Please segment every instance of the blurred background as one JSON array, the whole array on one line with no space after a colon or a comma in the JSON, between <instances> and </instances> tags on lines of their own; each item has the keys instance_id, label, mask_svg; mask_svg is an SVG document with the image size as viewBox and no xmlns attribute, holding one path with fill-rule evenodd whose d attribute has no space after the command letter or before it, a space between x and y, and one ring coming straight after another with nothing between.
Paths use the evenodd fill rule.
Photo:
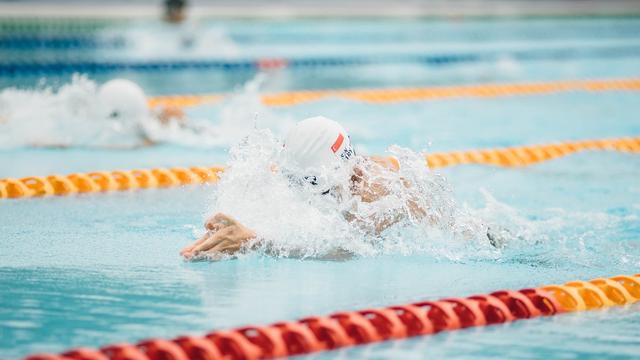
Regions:
<instances>
[{"instance_id":1,"label":"blurred background","mask_svg":"<svg viewBox=\"0 0 640 360\"><path fill-rule=\"evenodd\" d=\"M167 94L229 91L250 79L260 69L279 66L264 60L287 60L291 65L267 86L267 90L419 85L611 76L619 75L625 69L587 65L605 57L617 60L638 56L638 25L634 17L640 10L640 2L632 0L554 0L532 1L516 0L392 1L239 1L173 0L93 1L1 0L0 5L0 86L33 86L44 77L53 85L67 82L71 73L83 73L98 81L120 76L133 79L151 94Z\"/></svg>"},{"instance_id":2,"label":"blurred background","mask_svg":"<svg viewBox=\"0 0 640 360\"><path fill-rule=\"evenodd\" d=\"M640 135L640 0L407 0L305 0L237 1L173 0L0 0L0 179L72 173L122 169L226 165L230 160L229 149L255 128L268 128L279 138L296 121L319 114L340 121L348 130L358 153L383 155L393 143L419 153L504 147L577 140L636 136ZM519 235L505 250L437 242L430 233L400 233L407 247L345 262L297 261L257 255L218 263L187 263L180 258L179 249L195 239L215 204L216 186L184 186L171 189L101 193L31 199L0 199L0 359L42 351L58 352L72 346L100 346L108 343L203 332L218 328L291 319L343 309L364 308L421 299L473 294L501 288L518 288L634 272L640 267L638 184L640 161L637 155L614 152L585 152L529 167L464 166L442 169L457 202L483 221L495 221ZM638 353L639 311L629 308L500 327L349 350L342 357L422 359L427 353L446 358L637 357ZM292 226L282 241L309 235L324 236L315 218L286 216ZM276 218L299 208L277 200L264 205L265 214ZM237 195L247 205L236 212L240 216L257 211L252 196ZM379 96L366 99L345 96L344 91L380 91ZM255 180L253 189L239 189L238 194L274 194ZM555 91L532 91L526 84L549 86ZM598 86L577 86L591 80L601 81ZM486 91L493 85L506 85L498 91ZM422 96L394 97L400 92Z\"/></svg>"},{"instance_id":3,"label":"blurred background","mask_svg":"<svg viewBox=\"0 0 640 360\"><path fill-rule=\"evenodd\" d=\"M460 107L441 101L408 103L398 109L331 98L287 106L265 106L263 96L295 91L418 88L515 83L632 78L640 74L640 0L553 0L537 1L512 0L404 1L221 1L187 0L88 1L0 0L0 150L0 160L13 161L16 166L0 170L2 176L21 176L35 172L92 170L97 167L88 159L100 159L99 168L138 166L172 166L226 161L226 149L254 126L270 128L279 136L293 121L318 114L334 117L348 125L363 152L383 152L391 143L418 149L442 150L505 145L551 140L552 128L544 127L535 132L504 131L505 117L527 117L526 124L553 120L568 107L564 101L548 109L520 103L466 102ZM139 115L117 118L109 117L123 109L101 109L117 100L100 95L103 83L120 78L128 80L140 96L122 95L136 109L134 98L145 99L153 109L154 124L141 129ZM465 126L471 113L486 127ZM581 137L569 122L564 138ZM199 96L190 103L172 101L177 96ZM67 148L65 160L58 160L61 153L41 148ZM611 106L598 105L593 114L610 112ZM213 95L215 99L203 102L202 95ZM126 149L143 148L132 156ZM87 155L84 147L98 152ZM168 102L157 96L169 96Z\"/></svg>"}]
</instances>

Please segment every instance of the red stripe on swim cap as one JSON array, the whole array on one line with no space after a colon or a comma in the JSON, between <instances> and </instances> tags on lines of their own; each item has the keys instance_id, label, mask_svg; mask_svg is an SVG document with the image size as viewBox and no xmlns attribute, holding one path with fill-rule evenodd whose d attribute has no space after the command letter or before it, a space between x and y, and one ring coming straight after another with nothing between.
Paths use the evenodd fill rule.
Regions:
<instances>
[{"instance_id":1,"label":"red stripe on swim cap","mask_svg":"<svg viewBox=\"0 0 640 360\"><path fill-rule=\"evenodd\" d=\"M341 134L339 134L336 140L332 146L331 145L331 150L335 153L336 153L342 144L344 140L344 136Z\"/></svg>"}]
</instances>

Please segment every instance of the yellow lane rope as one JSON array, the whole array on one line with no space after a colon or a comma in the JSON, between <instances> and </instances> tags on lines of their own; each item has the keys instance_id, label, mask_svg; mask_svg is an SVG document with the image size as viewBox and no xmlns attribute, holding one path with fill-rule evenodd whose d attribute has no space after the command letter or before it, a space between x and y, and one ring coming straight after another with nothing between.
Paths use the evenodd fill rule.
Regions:
<instances>
[{"instance_id":1,"label":"yellow lane rope","mask_svg":"<svg viewBox=\"0 0 640 360\"><path fill-rule=\"evenodd\" d=\"M475 150L440 153L435 153L426 155L427 162L430 168L439 168L463 164L480 164L511 167L525 166L561 157L584 150L608 150L635 153L640 153L640 137L629 137L625 138L589 140L539 145L513 147L498 149Z\"/></svg>"},{"instance_id":2,"label":"yellow lane rope","mask_svg":"<svg viewBox=\"0 0 640 360\"><path fill-rule=\"evenodd\" d=\"M261 101L268 106L290 106L331 97L371 103L388 103L436 99L468 97L479 98L485 98L507 96L542 94L571 91L590 91L594 92L611 91L640 91L640 79L621 79L617 80L579 80L535 83L501 84L407 88L347 90L308 90L261 95ZM226 96L219 94L203 95L162 96L149 99L150 107L165 106L184 107L221 102Z\"/></svg>"},{"instance_id":3,"label":"yellow lane rope","mask_svg":"<svg viewBox=\"0 0 640 360\"><path fill-rule=\"evenodd\" d=\"M97 192L130 190L135 189L172 187L189 184L212 183L219 181L219 174L225 170L221 167L177 167L175 168L164 168L108 171L98 171L86 173L75 173L67 175L33 176L21 178L10 178L0 179L0 198L15 198ZM590 140L484 150L475 150L428 154L424 155L429 168L439 168L463 164L481 164L508 167L525 166L553 159L584 150L608 150L635 153L640 153L640 136L614 139ZM390 162L397 161L389 157Z\"/></svg>"},{"instance_id":4,"label":"yellow lane rope","mask_svg":"<svg viewBox=\"0 0 640 360\"><path fill-rule=\"evenodd\" d=\"M187 107L200 105L205 104L210 104L220 102L226 97L224 95L214 94L204 95L188 95L166 96L161 96L149 98L148 105L153 108L158 106L173 107Z\"/></svg>"}]
</instances>

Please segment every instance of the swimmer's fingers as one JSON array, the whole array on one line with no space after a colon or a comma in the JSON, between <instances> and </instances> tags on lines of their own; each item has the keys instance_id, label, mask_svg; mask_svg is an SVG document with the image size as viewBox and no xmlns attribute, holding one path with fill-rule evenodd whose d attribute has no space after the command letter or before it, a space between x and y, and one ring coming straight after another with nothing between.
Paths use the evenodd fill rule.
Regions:
<instances>
[{"instance_id":1,"label":"swimmer's fingers","mask_svg":"<svg viewBox=\"0 0 640 360\"><path fill-rule=\"evenodd\" d=\"M205 251L209 250L213 248L224 240L228 238L228 234L230 233L230 228L225 228L211 235L203 242L197 245L192 249L191 253L196 253Z\"/></svg>"},{"instance_id":2,"label":"swimmer's fingers","mask_svg":"<svg viewBox=\"0 0 640 360\"><path fill-rule=\"evenodd\" d=\"M226 255L231 255L241 250L243 245L252 239L256 239L256 233L253 231L236 222L233 218L223 214L217 214L213 219L213 221L221 223L225 226L214 232L210 232L208 237L203 241L197 244L183 255L188 259L195 259L203 257L212 258L221 254Z\"/></svg>"},{"instance_id":3,"label":"swimmer's fingers","mask_svg":"<svg viewBox=\"0 0 640 360\"><path fill-rule=\"evenodd\" d=\"M231 254L235 253L239 251L243 243L238 241L234 241L229 239L225 239L219 243L208 251L211 252L217 252L222 253Z\"/></svg>"},{"instance_id":4,"label":"swimmer's fingers","mask_svg":"<svg viewBox=\"0 0 640 360\"><path fill-rule=\"evenodd\" d=\"M203 258L214 261L221 260L225 258L229 255L233 255L237 253L241 250L241 243L232 241L225 239L214 247L206 251L200 252L196 254L196 258Z\"/></svg>"},{"instance_id":5,"label":"swimmer's fingers","mask_svg":"<svg viewBox=\"0 0 640 360\"><path fill-rule=\"evenodd\" d=\"M183 256L187 256L185 255L191 252L192 252L195 247L201 244L205 241L207 240L210 235L210 233L205 233L201 238L187 246L182 249L180 253Z\"/></svg>"},{"instance_id":6,"label":"swimmer's fingers","mask_svg":"<svg viewBox=\"0 0 640 360\"><path fill-rule=\"evenodd\" d=\"M198 240L186 247L181 250L180 254L185 258L189 259L193 258L200 249L205 249L216 244L217 243L215 239L215 233L207 232Z\"/></svg>"}]
</instances>

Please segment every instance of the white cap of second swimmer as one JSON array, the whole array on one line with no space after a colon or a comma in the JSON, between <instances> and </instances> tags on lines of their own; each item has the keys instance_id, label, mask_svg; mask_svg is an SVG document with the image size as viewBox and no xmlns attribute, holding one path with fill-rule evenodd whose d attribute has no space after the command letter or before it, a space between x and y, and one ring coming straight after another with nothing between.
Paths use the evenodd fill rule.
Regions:
<instances>
[{"instance_id":1,"label":"white cap of second swimmer","mask_svg":"<svg viewBox=\"0 0 640 360\"><path fill-rule=\"evenodd\" d=\"M135 121L147 116L149 112L146 97L141 87L132 81L124 79L114 79L107 82L100 87L98 93L98 97L107 114L107 117L124 121Z\"/></svg>"},{"instance_id":2,"label":"white cap of second swimmer","mask_svg":"<svg viewBox=\"0 0 640 360\"><path fill-rule=\"evenodd\" d=\"M338 167L341 159L346 161L354 154L350 139L346 131L338 122L321 116L317 116L300 121L289 131L285 138L284 145L284 150L286 158L302 169L327 169Z\"/></svg>"}]
</instances>

